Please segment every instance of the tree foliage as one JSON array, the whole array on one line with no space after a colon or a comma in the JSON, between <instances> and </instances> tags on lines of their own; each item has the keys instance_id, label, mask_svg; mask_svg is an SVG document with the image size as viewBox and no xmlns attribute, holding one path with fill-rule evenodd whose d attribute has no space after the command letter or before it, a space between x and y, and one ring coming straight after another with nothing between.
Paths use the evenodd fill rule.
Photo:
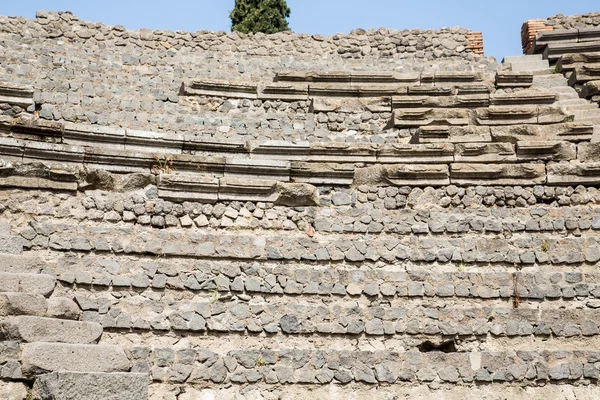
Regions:
<instances>
[{"instance_id":1,"label":"tree foliage","mask_svg":"<svg viewBox=\"0 0 600 400\"><path fill-rule=\"evenodd\" d=\"M285 0L236 0L234 9L231 11L230 16L232 23L232 31L238 31L244 33L251 33L262 32L267 34L290 30L288 24L287 18L289 18L291 12Z\"/></svg>"}]
</instances>

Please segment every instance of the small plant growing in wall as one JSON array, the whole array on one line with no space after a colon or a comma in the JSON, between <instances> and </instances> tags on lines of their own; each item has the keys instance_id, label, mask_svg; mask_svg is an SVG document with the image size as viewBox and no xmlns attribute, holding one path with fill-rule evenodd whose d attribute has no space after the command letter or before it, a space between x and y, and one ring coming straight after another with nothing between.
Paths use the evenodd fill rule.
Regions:
<instances>
[{"instance_id":1,"label":"small plant growing in wall","mask_svg":"<svg viewBox=\"0 0 600 400\"><path fill-rule=\"evenodd\" d=\"M173 166L173 161L171 157L167 155L161 157L155 153L154 158L156 162L152 167L152 172L155 174L163 173L168 174L174 171Z\"/></svg>"},{"instance_id":2,"label":"small plant growing in wall","mask_svg":"<svg viewBox=\"0 0 600 400\"><path fill-rule=\"evenodd\" d=\"M549 242L547 240L543 240L541 246L541 250L544 252L548 252L550 247Z\"/></svg>"},{"instance_id":3,"label":"small plant growing in wall","mask_svg":"<svg viewBox=\"0 0 600 400\"><path fill-rule=\"evenodd\" d=\"M266 360L265 362L262 358L258 358L257 363L258 366L261 367L267 365Z\"/></svg>"}]
</instances>

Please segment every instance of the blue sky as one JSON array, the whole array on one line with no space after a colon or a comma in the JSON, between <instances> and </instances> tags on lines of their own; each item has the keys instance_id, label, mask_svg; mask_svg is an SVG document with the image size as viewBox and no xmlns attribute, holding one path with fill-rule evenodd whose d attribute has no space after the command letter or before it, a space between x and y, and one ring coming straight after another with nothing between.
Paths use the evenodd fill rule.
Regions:
<instances>
[{"instance_id":1,"label":"blue sky","mask_svg":"<svg viewBox=\"0 0 600 400\"><path fill-rule=\"evenodd\" d=\"M520 54L520 30L523 20L546 17L561 13L566 15L600 11L600 0L501 0L492 2L488 0L369 0L286 0L291 9L290 26L293 31L300 33L323 34L347 33L356 28L419 28L424 29L459 26L483 32L486 55L496 57L500 61L504 56ZM85 21L101 22L111 25L121 24L130 29L146 28L194 31L201 30L230 30L229 11L233 8L234 0L175 0L171 1L109 0L30 0L26 1L3 1L0 7L0 15L21 15L33 19L36 10L57 11L70 11Z\"/></svg>"}]
</instances>

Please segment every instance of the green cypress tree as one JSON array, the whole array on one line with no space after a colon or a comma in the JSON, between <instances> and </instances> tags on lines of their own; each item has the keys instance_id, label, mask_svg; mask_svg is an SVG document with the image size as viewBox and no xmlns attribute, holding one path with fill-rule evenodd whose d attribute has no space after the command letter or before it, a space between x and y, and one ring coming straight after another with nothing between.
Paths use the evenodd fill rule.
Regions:
<instances>
[{"instance_id":1,"label":"green cypress tree","mask_svg":"<svg viewBox=\"0 0 600 400\"><path fill-rule=\"evenodd\" d=\"M244 33L251 33L262 32L267 34L290 30L287 19L290 15L290 10L285 0L236 0L234 9L231 11L230 16L232 23L232 31L238 31Z\"/></svg>"}]
</instances>

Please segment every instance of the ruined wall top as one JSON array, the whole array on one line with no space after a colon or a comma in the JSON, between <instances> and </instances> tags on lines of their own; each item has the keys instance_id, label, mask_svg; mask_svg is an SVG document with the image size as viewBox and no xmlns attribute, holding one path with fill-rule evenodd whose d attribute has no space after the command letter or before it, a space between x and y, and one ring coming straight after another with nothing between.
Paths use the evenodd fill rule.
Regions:
<instances>
[{"instance_id":1,"label":"ruined wall top","mask_svg":"<svg viewBox=\"0 0 600 400\"><path fill-rule=\"evenodd\" d=\"M326 58L334 57L351 58L395 58L414 57L424 59L456 57L471 59L475 56L484 54L481 34L462 28L445 28L434 30L357 29L348 34L338 34L331 36L300 34L289 32L267 35L261 33L252 34L200 31L196 32L151 30L143 29L135 31L129 30L122 26L113 26L83 21L69 12L51 12L37 11L35 20L22 17L8 17L0 16L0 31L13 33L25 39L60 39L71 42L82 42L88 44L96 44L102 47L125 46L137 46L152 49L171 49L192 48L218 52L233 52L253 56L311 55L318 54Z\"/></svg>"}]
</instances>

